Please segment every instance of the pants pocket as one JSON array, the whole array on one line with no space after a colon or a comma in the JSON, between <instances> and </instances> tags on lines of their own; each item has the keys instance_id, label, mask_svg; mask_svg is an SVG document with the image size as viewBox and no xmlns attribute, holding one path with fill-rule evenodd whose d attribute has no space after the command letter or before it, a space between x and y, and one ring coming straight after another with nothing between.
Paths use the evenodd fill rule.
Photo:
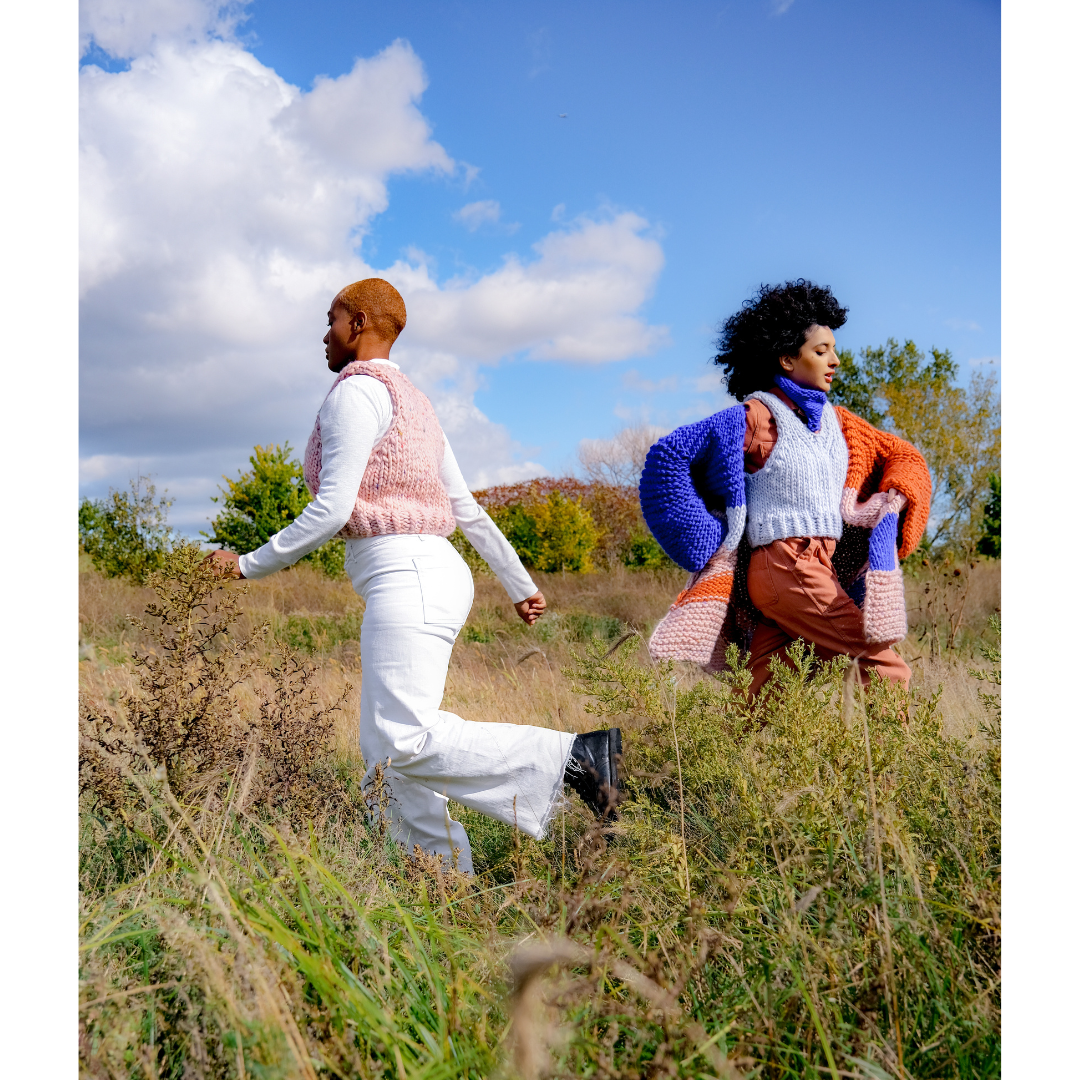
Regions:
<instances>
[{"instance_id":1,"label":"pants pocket","mask_svg":"<svg viewBox=\"0 0 1080 1080\"><path fill-rule=\"evenodd\" d=\"M765 549L760 549L760 556L756 551L752 554L747 576L747 587L750 598L755 607L762 610L775 606L779 599L778 589L771 570L769 552Z\"/></svg>"},{"instance_id":2,"label":"pants pocket","mask_svg":"<svg viewBox=\"0 0 1080 1080\"><path fill-rule=\"evenodd\" d=\"M464 561L455 552L413 557L412 561L417 573L420 585L425 623L450 627L457 631L464 623L471 609L474 593L472 575Z\"/></svg>"}]
</instances>

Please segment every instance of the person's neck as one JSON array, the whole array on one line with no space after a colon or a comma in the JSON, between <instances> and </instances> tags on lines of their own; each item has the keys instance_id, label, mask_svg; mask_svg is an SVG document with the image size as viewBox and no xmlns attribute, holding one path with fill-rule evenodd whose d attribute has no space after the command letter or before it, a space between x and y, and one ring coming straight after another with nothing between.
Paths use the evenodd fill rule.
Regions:
<instances>
[{"instance_id":1,"label":"person's neck","mask_svg":"<svg viewBox=\"0 0 1080 1080\"><path fill-rule=\"evenodd\" d=\"M373 337L368 340L362 339L352 360L367 362L390 359L391 344L380 338Z\"/></svg>"},{"instance_id":2,"label":"person's neck","mask_svg":"<svg viewBox=\"0 0 1080 1080\"><path fill-rule=\"evenodd\" d=\"M333 370L338 374L351 364L359 361L369 363L387 363L398 367L396 361L391 360L389 356L389 349L384 345L382 349L363 351L359 350L338 368Z\"/></svg>"}]
</instances>

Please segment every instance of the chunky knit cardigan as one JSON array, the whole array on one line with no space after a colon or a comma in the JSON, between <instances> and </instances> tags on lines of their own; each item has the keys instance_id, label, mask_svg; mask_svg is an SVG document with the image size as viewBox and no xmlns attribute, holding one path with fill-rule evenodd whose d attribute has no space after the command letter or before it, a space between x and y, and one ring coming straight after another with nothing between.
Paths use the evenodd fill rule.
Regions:
<instances>
[{"instance_id":1,"label":"chunky knit cardigan","mask_svg":"<svg viewBox=\"0 0 1080 1080\"><path fill-rule=\"evenodd\" d=\"M745 407L741 403L696 423L679 428L657 442L648 454L639 487L643 515L659 544L675 562L692 573L686 585L649 640L651 655L693 661L712 673L723 670L729 642L747 651L759 616L749 598L745 579L751 548L744 534L747 510L743 449L746 428ZM841 584L862 609L867 641L884 644L901 640L907 634L902 575L898 559L911 554L921 538L929 517L931 482L925 460L911 444L878 429L841 406L834 409L848 449L848 467L840 504L844 527L832 561Z\"/></svg>"},{"instance_id":2,"label":"chunky knit cardigan","mask_svg":"<svg viewBox=\"0 0 1080 1080\"><path fill-rule=\"evenodd\" d=\"M444 450L444 435L429 400L403 373L387 365L354 361L344 367L329 392L345 379L356 374L372 376L387 386L394 414L387 433L373 450L362 478L353 512L337 536L347 539L391 534L419 534L449 536L456 528L450 500L439 476ZM322 441L318 417L306 448L303 471L305 482L313 498L318 495L322 458Z\"/></svg>"}]
</instances>

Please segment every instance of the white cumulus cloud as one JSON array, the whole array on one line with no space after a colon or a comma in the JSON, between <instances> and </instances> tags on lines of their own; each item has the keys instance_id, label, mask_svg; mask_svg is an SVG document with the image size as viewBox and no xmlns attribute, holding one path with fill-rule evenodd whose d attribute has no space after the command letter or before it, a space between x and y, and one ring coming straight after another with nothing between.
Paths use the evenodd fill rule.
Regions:
<instances>
[{"instance_id":1,"label":"white cumulus cloud","mask_svg":"<svg viewBox=\"0 0 1080 1080\"><path fill-rule=\"evenodd\" d=\"M610 210L579 218L537 241L529 258L510 255L491 273L439 281L420 251L381 269L365 261L362 244L372 222L388 205L387 181L394 173L421 172L459 176L466 172L434 138L419 105L427 82L421 59L402 41L303 91L263 64L231 36L244 7L179 0L100 0L82 3L82 40L131 61L128 71L109 72L91 64L81 69L81 419L86 485L125 486L132 461L157 474L159 485L191 493L210 491L220 474L244 465L253 444L289 440L299 448L330 382L321 344L328 301L342 285L366 276L384 276L403 292L410 318L393 356L432 398L470 482L479 485L539 474L544 470L474 404L482 366L512 355L593 363L646 353L664 340L665 328L650 326L639 313L663 266L663 251L643 217ZM178 523L202 522L213 506L184 502L173 511Z\"/></svg>"},{"instance_id":2,"label":"white cumulus cloud","mask_svg":"<svg viewBox=\"0 0 1080 1080\"><path fill-rule=\"evenodd\" d=\"M423 271L410 282L411 309L418 314L418 334L431 341L453 341L458 352L478 360L490 360L523 351L532 359L570 360L589 363L615 360L652 351L667 340L667 328L648 325L637 312L648 298L664 263L660 242L647 234L648 222L636 214L625 212L578 218L569 228L550 234L534 245L536 258L524 261L511 254L500 268L476 280L454 279L440 286Z\"/></svg>"},{"instance_id":3,"label":"white cumulus cloud","mask_svg":"<svg viewBox=\"0 0 1080 1080\"><path fill-rule=\"evenodd\" d=\"M83 55L93 43L116 58L130 58L146 51L156 42L162 40L198 41L208 37L231 37L237 25L244 17L244 9L251 0L228 0L224 3L207 0L80 0L80 50Z\"/></svg>"}]
</instances>

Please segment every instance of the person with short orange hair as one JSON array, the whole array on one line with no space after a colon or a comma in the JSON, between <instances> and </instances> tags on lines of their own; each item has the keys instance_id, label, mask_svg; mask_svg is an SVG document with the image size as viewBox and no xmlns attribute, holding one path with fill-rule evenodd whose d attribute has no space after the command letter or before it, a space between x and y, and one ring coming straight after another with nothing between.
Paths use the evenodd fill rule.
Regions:
<instances>
[{"instance_id":1,"label":"person with short orange hair","mask_svg":"<svg viewBox=\"0 0 1080 1080\"><path fill-rule=\"evenodd\" d=\"M583 735L524 725L472 722L440 709L452 647L473 603L472 573L447 538L458 526L500 579L520 617L531 627L547 606L513 548L470 493L430 402L389 357L391 348L406 325L406 305L397 290L382 278L367 278L343 288L330 305L325 343L327 366L337 376L317 416L304 458L304 478L313 498L299 517L255 551L241 556L219 550L212 557L243 578L260 578L289 566L336 535L346 540L346 570L365 605L360 641L362 666L360 744L368 769L365 785L381 763L390 792L390 833L410 851L415 845L472 872L471 849L463 826L450 816L448 798L541 838L566 784L578 792L599 818L612 816L620 784L621 733L616 728Z\"/></svg>"}]
</instances>

